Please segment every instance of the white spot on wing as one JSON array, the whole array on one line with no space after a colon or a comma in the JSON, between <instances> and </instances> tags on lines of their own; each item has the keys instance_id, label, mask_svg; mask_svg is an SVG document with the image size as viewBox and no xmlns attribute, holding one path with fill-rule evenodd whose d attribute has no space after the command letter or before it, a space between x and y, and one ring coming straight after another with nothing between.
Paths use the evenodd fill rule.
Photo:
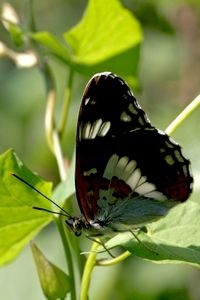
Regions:
<instances>
[{"instance_id":1,"label":"white spot on wing","mask_svg":"<svg viewBox=\"0 0 200 300\"><path fill-rule=\"evenodd\" d=\"M184 159L183 156L181 156L179 151L177 150L174 151L174 152L176 159L177 157L178 162L184 163Z\"/></svg>"},{"instance_id":2,"label":"white spot on wing","mask_svg":"<svg viewBox=\"0 0 200 300\"><path fill-rule=\"evenodd\" d=\"M147 181L147 180L146 176L142 176L139 180L138 182L138 186L141 185Z\"/></svg>"},{"instance_id":3,"label":"white spot on wing","mask_svg":"<svg viewBox=\"0 0 200 300\"><path fill-rule=\"evenodd\" d=\"M92 125L91 130L89 137L90 139L94 139L97 135L101 126L102 122L103 122L102 119L100 119L96 120Z\"/></svg>"},{"instance_id":4,"label":"white spot on wing","mask_svg":"<svg viewBox=\"0 0 200 300\"><path fill-rule=\"evenodd\" d=\"M98 136L105 136L108 132L110 128L111 124L109 121L107 121L103 123L100 128L98 134Z\"/></svg>"},{"instance_id":5,"label":"white spot on wing","mask_svg":"<svg viewBox=\"0 0 200 300\"><path fill-rule=\"evenodd\" d=\"M144 125L144 122L142 118L140 117L139 116L138 121L140 125Z\"/></svg>"},{"instance_id":6,"label":"white spot on wing","mask_svg":"<svg viewBox=\"0 0 200 300\"><path fill-rule=\"evenodd\" d=\"M138 113L137 108L136 110L134 106L131 102L128 106L129 111L133 114L137 115Z\"/></svg>"},{"instance_id":7,"label":"white spot on wing","mask_svg":"<svg viewBox=\"0 0 200 300\"><path fill-rule=\"evenodd\" d=\"M174 144L178 145L174 140L173 141L171 137L167 137L169 138L169 142L167 139L165 142L165 146L166 144L167 148L172 148L173 149L174 148ZM159 134L164 135L166 134L162 131L158 129L157 129Z\"/></svg>"},{"instance_id":8,"label":"white spot on wing","mask_svg":"<svg viewBox=\"0 0 200 300\"><path fill-rule=\"evenodd\" d=\"M136 169L135 169L133 173L131 175L126 182L134 191L136 187L141 176L141 172L139 168L138 168Z\"/></svg>"},{"instance_id":9,"label":"white spot on wing","mask_svg":"<svg viewBox=\"0 0 200 300\"><path fill-rule=\"evenodd\" d=\"M173 165L175 162L172 156L171 155L167 155L166 157L165 155L165 159L168 165Z\"/></svg>"},{"instance_id":10,"label":"white spot on wing","mask_svg":"<svg viewBox=\"0 0 200 300\"><path fill-rule=\"evenodd\" d=\"M183 172L186 177L190 175L188 174L192 174L191 168L190 164L189 166L183 165L182 168Z\"/></svg>"},{"instance_id":11,"label":"white spot on wing","mask_svg":"<svg viewBox=\"0 0 200 300\"><path fill-rule=\"evenodd\" d=\"M111 124L109 121L103 122L103 120L102 119L98 119L93 123L92 124L89 122L80 125L79 136L80 140L83 139L94 139L98 136L105 136L108 132L110 128Z\"/></svg>"},{"instance_id":12,"label":"white spot on wing","mask_svg":"<svg viewBox=\"0 0 200 300\"><path fill-rule=\"evenodd\" d=\"M156 190L156 186L152 183L148 182L146 176L141 176L141 177L136 184L135 188L133 188L133 180L133 176L132 179L132 187L134 191L140 195L144 195L145 197L149 197L155 199L159 201L163 201L167 199L165 195L160 192ZM135 169L138 170L140 169Z\"/></svg>"},{"instance_id":13,"label":"white spot on wing","mask_svg":"<svg viewBox=\"0 0 200 300\"><path fill-rule=\"evenodd\" d=\"M106 179L110 179L114 176L117 163L118 163L119 157L118 155L114 154L113 154L109 160L104 171L103 177L108 178Z\"/></svg>"},{"instance_id":14,"label":"white spot on wing","mask_svg":"<svg viewBox=\"0 0 200 300\"><path fill-rule=\"evenodd\" d=\"M126 156L124 156L120 158L119 157L117 154L113 154L109 159L104 172L103 177L110 179L114 176L127 182L127 180L131 175L136 168L136 163L134 160L130 161L129 162L129 158Z\"/></svg>"},{"instance_id":15,"label":"white spot on wing","mask_svg":"<svg viewBox=\"0 0 200 300\"><path fill-rule=\"evenodd\" d=\"M125 180L126 182L127 180L131 174L132 174L135 169L137 164L136 165L136 161L133 160L129 162L125 168L124 172L125 174L124 178Z\"/></svg>"},{"instance_id":16,"label":"white spot on wing","mask_svg":"<svg viewBox=\"0 0 200 300\"><path fill-rule=\"evenodd\" d=\"M136 187L135 192L137 192L139 194L145 195L150 192L155 191L156 188L155 185L146 181L147 182L142 183L144 184L139 185Z\"/></svg>"},{"instance_id":17,"label":"white spot on wing","mask_svg":"<svg viewBox=\"0 0 200 300\"><path fill-rule=\"evenodd\" d=\"M86 98L85 101L85 105L87 105L90 99L91 98Z\"/></svg>"},{"instance_id":18,"label":"white spot on wing","mask_svg":"<svg viewBox=\"0 0 200 300\"><path fill-rule=\"evenodd\" d=\"M124 156L125 157L122 157L118 160L115 170L114 174L116 174L114 175L121 179L123 178L123 174L124 170L126 167L128 163L128 159L129 161L128 157Z\"/></svg>"},{"instance_id":19,"label":"white spot on wing","mask_svg":"<svg viewBox=\"0 0 200 300\"><path fill-rule=\"evenodd\" d=\"M166 196L160 192L156 190L156 186L152 183L148 182L146 176L142 176L141 171L137 166L137 165L136 161L132 160L130 162L128 156L124 156L120 158L117 154L113 154L108 161L108 162L104 171L103 177L108 179L110 180L115 176L119 179L123 180L131 187L132 191L137 193L140 195L145 195L143 196L148 197L159 200L160 201L166 200ZM113 196L109 195L109 191L107 190L106 192L104 191L101 192L100 198L103 199L103 197L107 199ZM115 199L111 200L115 201Z\"/></svg>"},{"instance_id":20,"label":"white spot on wing","mask_svg":"<svg viewBox=\"0 0 200 300\"><path fill-rule=\"evenodd\" d=\"M85 176L89 176L89 175L97 173L97 169L95 168L93 168L89 170L84 172L83 175Z\"/></svg>"},{"instance_id":21,"label":"white spot on wing","mask_svg":"<svg viewBox=\"0 0 200 300\"><path fill-rule=\"evenodd\" d=\"M89 136L91 128L91 123L90 122L86 122L88 123L84 124L82 131L82 135L81 133L82 138L87 139Z\"/></svg>"},{"instance_id":22,"label":"white spot on wing","mask_svg":"<svg viewBox=\"0 0 200 300\"><path fill-rule=\"evenodd\" d=\"M155 190L155 191L150 192L145 194L146 197L149 197L155 199L159 201L163 201L167 199L167 197L163 194L160 192Z\"/></svg>"},{"instance_id":23,"label":"white spot on wing","mask_svg":"<svg viewBox=\"0 0 200 300\"><path fill-rule=\"evenodd\" d=\"M121 120L125 122L130 122L132 119L130 115L129 115L124 111L123 111L120 117L120 121Z\"/></svg>"}]
</instances>

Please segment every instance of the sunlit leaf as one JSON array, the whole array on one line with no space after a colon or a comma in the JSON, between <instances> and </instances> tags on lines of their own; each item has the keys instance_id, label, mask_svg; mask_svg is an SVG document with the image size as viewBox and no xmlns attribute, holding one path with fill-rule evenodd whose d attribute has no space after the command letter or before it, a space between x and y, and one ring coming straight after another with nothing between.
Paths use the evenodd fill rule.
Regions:
<instances>
[{"instance_id":1,"label":"sunlit leaf","mask_svg":"<svg viewBox=\"0 0 200 300\"><path fill-rule=\"evenodd\" d=\"M19 180L11 175L14 173L26 180L46 195L50 197L51 189L51 184L42 180L40 177L32 173L25 167L13 151L9 150L0 156L0 242L0 265L3 265L16 257L27 243L45 226L52 220L52 215L32 209L33 205L47 208L51 207L47 200L43 199L39 194Z\"/></svg>"},{"instance_id":2,"label":"sunlit leaf","mask_svg":"<svg viewBox=\"0 0 200 300\"><path fill-rule=\"evenodd\" d=\"M67 47L64 46L57 38L57 37L52 34L48 32L42 31L43 32L39 32L31 34L31 38L36 41L40 44L46 47L46 53L48 54L52 54L54 55L58 58L69 64L70 62L69 53L68 55Z\"/></svg>"},{"instance_id":3,"label":"sunlit leaf","mask_svg":"<svg viewBox=\"0 0 200 300\"><path fill-rule=\"evenodd\" d=\"M79 64L93 65L120 54L136 46L142 41L142 33L140 25L136 18L131 14L129 10L125 9L118 0L111 0L106 2L99 0L90 0L87 8L82 19L79 24L65 34L65 38L67 42L71 47L73 52L73 61Z\"/></svg>"},{"instance_id":4,"label":"sunlit leaf","mask_svg":"<svg viewBox=\"0 0 200 300\"><path fill-rule=\"evenodd\" d=\"M186 203L178 205L178 206L172 209L168 215L159 221L148 225L148 233L141 232L137 234L141 242L138 242L130 232L120 234L110 240L106 243L106 247L111 248L118 245L121 245L134 254L143 258L159 262L183 262L200 266L200 230L199 232L200 224L200 205L192 201L187 201Z\"/></svg>"}]
</instances>

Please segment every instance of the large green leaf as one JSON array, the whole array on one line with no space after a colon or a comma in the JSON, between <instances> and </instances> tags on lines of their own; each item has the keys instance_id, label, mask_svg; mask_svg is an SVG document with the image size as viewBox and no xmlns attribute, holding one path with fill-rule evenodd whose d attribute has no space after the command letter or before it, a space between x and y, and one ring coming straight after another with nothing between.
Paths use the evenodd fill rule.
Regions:
<instances>
[{"instance_id":1,"label":"large green leaf","mask_svg":"<svg viewBox=\"0 0 200 300\"><path fill-rule=\"evenodd\" d=\"M45 46L45 52L52 55L61 60L67 65L75 71L89 75L93 73L99 72L107 70L123 75L136 87L138 83L136 74L139 60L140 46L143 37L141 27L138 21L130 11L122 6L119 0L111 0L107 2L100 0L89 0L86 10L80 22L70 30L64 33L64 41L63 43L55 36L47 32L30 33L29 36L36 42Z\"/></svg>"},{"instance_id":2,"label":"large green leaf","mask_svg":"<svg viewBox=\"0 0 200 300\"><path fill-rule=\"evenodd\" d=\"M77 63L83 63L87 65L93 65L119 54L139 44L142 38L142 32L139 23L129 10L125 9L118 0L103 1L101 0L90 0L88 6L82 19L78 25L64 35L67 42L71 47L73 51L73 61Z\"/></svg>"},{"instance_id":3,"label":"large green leaf","mask_svg":"<svg viewBox=\"0 0 200 300\"><path fill-rule=\"evenodd\" d=\"M50 196L51 190L51 184L42 180L41 178L34 174L25 167L12 150L10 150L0 156L0 266L15 258L27 243L45 226L52 220L52 215L32 209L32 206L37 206L47 208L51 207L49 202L32 189L11 175L14 173L26 180L47 196Z\"/></svg>"},{"instance_id":4,"label":"large green leaf","mask_svg":"<svg viewBox=\"0 0 200 300\"><path fill-rule=\"evenodd\" d=\"M73 69L78 72L84 74L91 76L91 74L93 74L105 71L112 71L112 72L122 76L124 79L128 81L130 85L134 88L138 88L138 82L137 75L139 59L140 51L140 47L139 45L135 47L127 50L120 54L107 59L94 65L76 64L73 65Z\"/></svg>"},{"instance_id":5,"label":"large green leaf","mask_svg":"<svg viewBox=\"0 0 200 300\"><path fill-rule=\"evenodd\" d=\"M200 213L200 205L190 200L172 209L168 215L159 221L148 225L148 232L147 234L141 231L138 235L141 243L137 241L131 233L126 233L120 234L110 240L106 243L106 247L110 248L118 245L122 245L133 254L147 259L165 263L168 262L181 262L193 264L199 266L200 264Z\"/></svg>"}]
</instances>

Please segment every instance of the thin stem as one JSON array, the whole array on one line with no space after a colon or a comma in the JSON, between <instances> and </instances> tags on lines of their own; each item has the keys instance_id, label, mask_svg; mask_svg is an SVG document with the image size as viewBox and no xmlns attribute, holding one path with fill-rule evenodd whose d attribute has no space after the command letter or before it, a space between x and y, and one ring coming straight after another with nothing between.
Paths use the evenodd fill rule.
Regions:
<instances>
[{"instance_id":1,"label":"thin stem","mask_svg":"<svg viewBox=\"0 0 200 300\"><path fill-rule=\"evenodd\" d=\"M30 15L29 27L32 32L36 32L37 31L35 19L34 12L34 6L33 8L34 4L33 6L34 3L33 2L35 1L31 0L29 1Z\"/></svg>"},{"instance_id":2,"label":"thin stem","mask_svg":"<svg viewBox=\"0 0 200 300\"><path fill-rule=\"evenodd\" d=\"M58 129L59 134L60 138L62 138L64 131L68 116L69 112L70 102L71 104L72 89L73 77L74 73L72 69L70 69L70 70L67 87L66 86L65 92L63 106L61 112L62 114L60 120L61 120Z\"/></svg>"},{"instance_id":3,"label":"thin stem","mask_svg":"<svg viewBox=\"0 0 200 300\"><path fill-rule=\"evenodd\" d=\"M96 265L101 266L111 266L119 263L120 262L121 262L127 258L131 255L133 255L128 251L123 252L121 255L120 255L113 259L109 260L100 260L96 262Z\"/></svg>"},{"instance_id":4,"label":"thin stem","mask_svg":"<svg viewBox=\"0 0 200 300\"><path fill-rule=\"evenodd\" d=\"M65 231L63 227L63 223L62 218L58 217L60 218L56 218L56 222L59 230L62 241L62 242L64 249L66 259L70 276L72 281L71 288L71 300L76 300L76 291L75 278L74 267L72 262L73 262L72 254L69 247L70 243L68 236L65 233Z\"/></svg>"},{"instance_id":5,"label":"thin stem","mask_svg":"<svg viewBox=\"0 0 200 300\"><path fill-rule=\"evenodd\" d=\"M70 72L70 77L67 90L67 95L64 100L61 119L61 125L60 130L55 121L55 110L56 102L55 83L53 79L53 76L47 65L45 69L47 77L47 87L48 93L46 109L45 122L46 135L48 144L50 148L56 159L60 177L62 181L65 181L67 175L65 167L65 163L61 145L61 136L63 135L68 115L71 96L72 76L72 72ZM72 242L68 235L65 231L63 225L64 227L63 221L61 217L56 218L56 223L58 227L62 241L63 245L70 276L72 281L71 290L71 300L77 300L76 285L75 266L73 256Z\"/></svg>"},{"instance_id":6,"label":"thin stem","mask_svg":"<svg viewBox=\"0 0 200 300\"><path fill-rule=\"evenodd\" d=\"M175 131L186 118L199 106L200 106L200 95L199 95L186 107L170 125L166 128L165 132L170 135L171 134Z\"/></svg>"},{"instance_id":7,"label":"thin stem","mask_svg":"<svg viewBox=\"0 0 200 300\"><path fill-rule=\"evenodd\" d=\"M50 149L53 153L54 155L53 137L52 139L53 133L53 131L55 127L54 120L55 105L56 99L55 91L52 89L48 92L47 99L46 109L45 116L45 130L47 142Z\"/></svg>"},{"instance_id":8,"label":"thin stem","mask_svg":"<svg viewBox=\"0 0 200 300\"><path fill-rule=\"evenodd\" d=\"M56 159L60 176L61 180L63 181L65 180L67 175L66 172L64 163L64 159L61 146L58 132L55 125L54 118L55 106L56 98L55 93L52 89L48 94L45 118L45 128L46 136L48 144Z\"/></svg>"},{"instance_id":9,"label":"thin stem","mask_svg":"<svg viewBox=\"0 0 200 300\"><path fill-rule=\"evenodd\" d=\"M91 276L91 274L96 263L96 257L97 253L95 251L99 245L98 243L93 243L92 246L91 251L86 262L83 275L82 278L81 289L80 300L87 300L88 298L88 293Z\"/></svg>"},{"instance_id":10,"label":"thin stem","mask_svg":"<svg viewBox=\"0 0 200 300\"><path fill-rule=\"evenodd\" d=\"M54 150L54 152L58 167L61 180L64 181L66 179L67 175L67 174L64 163L64 159L61 146L60 141L58 134L59 133L55 130L53 130L53 135L52 135Z\"/></svg>"}]
</instances>

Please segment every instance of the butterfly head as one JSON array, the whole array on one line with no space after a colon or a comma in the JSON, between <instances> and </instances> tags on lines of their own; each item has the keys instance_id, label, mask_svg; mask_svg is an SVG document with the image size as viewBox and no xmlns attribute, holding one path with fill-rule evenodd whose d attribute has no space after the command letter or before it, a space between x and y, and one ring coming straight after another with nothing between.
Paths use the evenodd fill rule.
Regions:
<instances>
[{"instance_id":1,"label":"butterfly head","mask_svg":"<svg viewBox=\"0 0 200 300\"><path fill-rule=\"evenodd\" d=\"M87 226L88 228L88 221L87 223L84 217L71 217L67 219L66 218L65 222L70 229L75 235L76 236L80 236L82 234L82 230L86 228Z\"/></svg>"}]
</instances>

